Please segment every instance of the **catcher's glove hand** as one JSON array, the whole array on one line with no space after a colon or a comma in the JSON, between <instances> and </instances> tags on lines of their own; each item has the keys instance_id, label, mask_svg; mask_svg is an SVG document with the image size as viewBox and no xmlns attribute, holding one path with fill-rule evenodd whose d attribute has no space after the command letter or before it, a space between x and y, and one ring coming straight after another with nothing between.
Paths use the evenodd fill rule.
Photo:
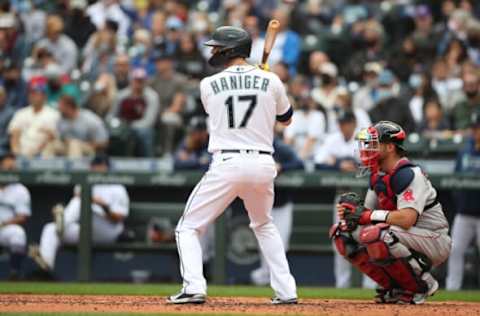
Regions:
<instances>
[{"instance_id":1,"label":"catcher's glove hand","mask_svg":"<svg viewBox=\"0 0 480 316\"><path fill-rule=\"evenodd\" d=\"M341 195L339 201L340 208L343 209L343 218L345 222L346 230L351 231L355 230L359 224L363 224L366 222L364 217L368 217L371 212L368 208L365 208L363 204L364 202L359 196L359 195L353 192L349 192Z\"/></svg>"}]
</instances>

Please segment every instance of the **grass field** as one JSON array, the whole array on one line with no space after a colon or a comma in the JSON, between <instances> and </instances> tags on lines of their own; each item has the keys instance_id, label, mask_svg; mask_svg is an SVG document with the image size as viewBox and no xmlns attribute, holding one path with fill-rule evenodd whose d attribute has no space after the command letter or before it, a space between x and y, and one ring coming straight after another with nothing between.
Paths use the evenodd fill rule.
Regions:
<instances>
[{"instance_id":1,"label":"grass field","mask_svg":"<svg viewBox=\"0 0 480 316\"><path fill-rule=\"evenodd\" d=\"M16 283L0 282L0 294L52 294L75 295L137 295L163 297L175 293L179 290L179 285L153 284L106 283L38 283L22 282ZM358 300L365 299L370 300L373 296L374 292L371 290L355 289L341 289L310 287L300 287L298 293L300 298L309 299L347 299ZM210 297L263 297L267 298L272 296L272 289L265 287L235 286L210 286L208 291ZM451 301L480 302L480 291L462 291L454 292L438 291L440 292L428 301ZM60 315L60 314L41 312L43 313L2 313L2 315ZM130 313L103 313L100 315L139 315ZM99 314L77 313L69 313L68 316L81 315L97 315ZM160 314L163 315L172 315L170 314Z\"/></svg>"}]
</instances>

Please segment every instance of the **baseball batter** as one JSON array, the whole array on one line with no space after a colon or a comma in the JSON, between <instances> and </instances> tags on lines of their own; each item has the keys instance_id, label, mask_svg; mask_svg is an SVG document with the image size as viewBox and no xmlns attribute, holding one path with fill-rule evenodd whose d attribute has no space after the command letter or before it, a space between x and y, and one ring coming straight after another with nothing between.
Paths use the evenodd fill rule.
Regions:
<instances>
[{"instance_id":1,"label":"baseball batter","mask_svg":"<svg viewBox=\"0 0 480 316\"><path fill-rule=\"evenodd\" d=\"M406 136L404 130L397 124L387 121L381 121L373 126L360 131L356 137L359 143L361 163L370 173L370 187L367 193L364 204L354 192L341 195L337 209L341 221L333 226L330 232L339 253L344 256L356 267L380 285L375 298L376 303L404 303L421 304L438 290L438 283L429 272L431 268L440 264L448 258L451 247L451 240L448 234L448 224L437 198L437 193L426 176L419 167L413 164L406 158L403 143Z\"/></svg>"},{"instance_id":2,"label":"baseball batter","mask_svg":"<svg viewBox=\"0 0 480 316\"><path fill-rule=\"evenodd\" d=\"M16 184L0 185L0 246L8 248L10 256L10 266L9 279L19 279L21 264L25 255L27 239L25 230L22 226L31 214L31 200L29 191L23 184L15 183Z\"/></svg>"},{"instance_id":3,"label":"baseball batter","mask_svg":"<svg viewBox=\"0 0 480 316\"><path fill-rule=\"evenodd\" d=\"M277 173L275 163L272 156L273 148L274 125L276 121L289 125L293 112L282 83L276 75L248 64L245 60L250 54L252 40L247 32L240 28L225 26L217 29L206 45L212 47L212 57L208 60L211 66L224 66L224 70L217 74L203 79L200 84L201 97L204 108L209 117L209 151L214 155L209 169L191 193L176 229L176 238L180 261L180 270L184 281L181 292L168 298L168 302L177 304L192 303L205 303L207 287L202 268L202 254L199 238L204 233L207 226L223 213L227 206L237 197L242 199L251 222L250 226L253 230L271 273L271 285L275 293L272 304L297 304L296 282L290 272L281 237L272 221L271 212L274 195L274 186L273 181Z\"/></svg>"}]
</instances>

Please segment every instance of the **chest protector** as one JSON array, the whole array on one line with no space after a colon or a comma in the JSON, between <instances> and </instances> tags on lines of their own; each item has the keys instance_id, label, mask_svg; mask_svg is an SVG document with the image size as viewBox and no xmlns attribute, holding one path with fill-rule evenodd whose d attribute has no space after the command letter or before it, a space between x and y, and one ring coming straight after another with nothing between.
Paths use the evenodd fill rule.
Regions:
<instances>
[{"instance_id":1,"label":"chest protector","mask_svg":"<svg viewBox=\"0 0 480 316\"><path fill-rule=\"evenodd\" d=\"M393 170L388 173L379 172L371 175L370 178L370 188L376 192L378 207L383 210L397 210L397 202L396 195L400 193L407 188L409 184L413 181L414 175L412 168L416 166L407 159L402 159L397 164Z\"/></svg>"}]
</instances>

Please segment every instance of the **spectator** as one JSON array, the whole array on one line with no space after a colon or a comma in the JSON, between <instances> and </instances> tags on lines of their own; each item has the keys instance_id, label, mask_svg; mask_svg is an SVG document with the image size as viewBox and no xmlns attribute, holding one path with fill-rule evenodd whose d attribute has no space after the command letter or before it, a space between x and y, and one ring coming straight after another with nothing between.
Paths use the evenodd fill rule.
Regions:
<instances>
[{"instance_id":1,"label":"spectator","mask_svg":"<svg viewBox=\"0 0 480 316\"><path fill-rule=\"evenodd\" d=\"M284 139L286 144L291 145L302 160L309 160L313 159L313 155L323 142L326 130L326 122L324 114L320 111L316 109L315 102L304 92L308 90L308 84L304 78L297 77L292 85L294 88L297 84L299 92L293 91L296 94L294 96L296 108L292 118L292 123L284 130ZM294 82L298 80L298 84Z\"/></svg>"},{"instance_id":2,"label":"spectator","mask_svg":"<svg viewBox=\"0 0 480 316\"><path fill-rule=\"evenodd\" d=\"M425 62L429 62L432 56L434 56L436 51L436 45L440 39L440 35L435 28L433 23L433 19L430 8L426 5L420 5L415 8L414 19L415 25L415 29L411 37L420 61Z\"/></svg>"},{"instance_id":3,"label":"spectator","mask_svg":"<svg viewBox=\"0 0 480 316\"><path fill-rule=\"evenodd\" d=\"M412 115L408 106L405 102L396 95L395 86L395 78L392 72L387 69L380 74L378 80L378 90L376 98L376 104L374 108L369 111L369 115L372 121L375 122L386 120L392 121L402 126L407 133L415 130L415 124Z\"/></svg>"},{"instance_id":4,"label":"spectator","mask_svg":"<svg viewBox=\"0 0 480 316\"><path fill-rule=\"evenodd\" d=\"M447 71L447 75L450 77L459 77L461 68L461 64L466 60L467 56L467 48L463 42L458 39L452 39L447 47L444 57L446 63Z\"/></svg>"},{"instance_id":5,"label":"spectator","mask_svg":"<svg viewBox=\"0 0 480 316\"><path fill-rule=\"evenodd\" d=\"M243 24L243 28L251 35L252 41L252 46L250 55L249 59L248 59L250 63L255 64L259 63L261 61L263 52L264 44L265 43L264 38L261 34L259 26L259 18L254 15L250 15L244 18Z\"/></svg>"},{"instance_id":6,"label":"spectator","mask_svg":"<svg viewBox=\"0 0 480 316\"><path fill-rule=\"evenodd\" d=\"M469 59L477 66L480 66L480 21L476 20L472 20L469 25L468 27L467 34L467 40L468 46L467 51Z\"/></svg>"},{"instance_id":7,"label":"spectator","mask_svg":"<svg viewBox=\"0 0 480 316\"><path fill-rule=\"evenodd\" d=\"M437 138L442 139L451 137L450 125L448 121L444 115L443 110L439 101L434 97L426 100L423 109L423 120L419 126L419 131L423 137L429 138Z\"/></svg>"},{"instance_id":8,"label":"spectator","mask_svg":"<svg viewBox=\"0 0 480 316\"><path fill-rule=\"evenodd\" d=\"M0 52L3 58L8 58L12 60L17 63L22 63L28 51L28 47L23 33L19 31L18 22L16 16L12 13L4 13L0 15Z\"/></svg>"},{"instance_id":9,"label":"spectator","mask_svg":"<svg viewBox=\"0 0 480 316\"><path fill-rule=\"evenodd\" d=\"M410 89L412 90L413 94L409 102L409 108L417 126L422 122L423 118L424 109L424 105L428 99L434 98L438 98L436 93L432 87L430 78L426 72L420 73L416 72L411 74L408 81Z\"/></svg>"},{"instance_id":10,"label":"spectator","mask_svg":"<svg viewBox=\"0 0 480 316\"><path fill-rule=\"evenodd\" d=\"M318 86L321 84L320 75L320 69L323 64L329 62L330 60L328 56L328 55L321 51L313 51L309 56L309 58L308 73L311 78L311 85L314 86Z\"/></svg>"},{"instance_id":11,"label":"spectator","mask_svg":"<svg viewBox=\"0 0 480 316\"><path fill-rule=\"evenodd\" d=\"M117 88L115 84L115 80L113 76L107 73L103 73L98 76L97 80L93 83L93 90L89 96L85 104L87 108L103 119L105 119L117 97ZM127 85L128 87L128 80Z\"/></svg>"},{"instance_id":12,"label":"spectator","mask_svg":"<svg viewBox=\"0 0 480 316\"><path fill-rule=\"evenodd\" d=\"M7 104L17 109L24 107L28 104L28 100L27 85L21 75L21 69L19 65L11 61L4 61L3 84L6 91L8 91L6 103Z\"/></svg>"},{"instance_id":13,"label":"spectator","mask_svg":"<svg viewBox=\"0 0 480 316\"><path fill-rule=\"evenodd\" d=\"M84 109L80 109L75 99L71 96L67 95L63 95L59 100L59 104L58 108L62 118L58 121L58 131L60 142L60 146L59 151L64 155L70 158L77 158L87 156L94 156L97 152L105 150L108 144L108 133L101 119L91 111Z\"/></svg>"},{"instance_id":14,"label":"spectator","mask_svg":"<svg viewBox=\"0 0 480 316\"><path fill-rule=\"evenodd\" d=\"M80 235L80 222L81 200L79 194L80 190L75 189L75 194L64 209L62 205L58 205L52 209L54 216L54 221L46 224L42 230L39 246L30 246L29 251L29 255L36 263L45 277L52 279L55 265L55 261L58 249L63 244L74 244L78 243ZM116 242L124 229L124 222L129 214L129 198L127 190L123 185L111 184L97 184L92 187L92 202L91 206L92 216L92 240L94 244L111 244ZM91 162L90 171L104 174L108 172L110 166L108 157L101 155L97 155Z\"/></svg>"},{"instance_id":15,"label":"spectator","mask_svg":"<svg viewBox=\"0 0 480 316\"><path fill-rule=\"evenodd\" d=\"M207 170L211 160L211 156L208 152L208 136L207 125L205 119L201 117L193 117L190 121L187 130L187 135L176 151L174 157L174 170Z\"/></svg>"},{"instance_id":16,"label":"spectator","mask_svg":"<svg viewBox=\"0 0 480 316\"><path fill-rule=\"evenodd\" d=\"M118 25L115 21L107 20L104 27L91 35L83 51L83 58L84 60L81 69L85 73L91 78L95 78L99 73L107 71L109 66L113 63L113 59L117 50L118 43L117 34Z\"/></svg>"},{"instance_id":17,"label":"spectator","mask_svg":"<svg viewBox=\"0 0 480 316\"><path fill-rule=\"evenodd\" d=\"M356 146L355 139L355 133L357 126L355 115L352 111L344 110L339 113L338 118L339 132L334 133L327 136L323 145L317 148L314 159L318 169L333 169L346 172L354 172L356 169L356 161L353 155Z\"/></svg>"},{"instance_id":18,"label":"spectator","mask_svg":"<svg viewBox=\"0 0 480 316\"><path fill-rule=\"evenodd\" d=\"M468 129L470 120L472 116L472 114L480 108L480 84L479 75L476 73L465 73L462 78L463 82L463 90L465 95L463 99L456 104L452 111L452 115L453 125L455 130L464 130Z\"/></svg>"},{"instance_id":19,"label":"spectator","mask_svg":"<svg viewBox=\"0 0 480 316\"><path fill-rule=\"evenodd\" d=\"M6 103L7 99L6 89L2 86L0 86L0 155L3 155L9 151L9 139L7 130L9 123L13 116L15 112L14 108L10 106Z\"/></svg>"},{"instance_id":20,"label":"spectator","mask_svg":"<svg viewBox=\"0 0 480 316\"><path fill-rule=\"evenodd\" d=\"M128 32L131 23L129 18L127 14L122 10L121 6L118 1L112 0L101 0L97 2L92 4L87 8L86 12L89 17L98 30L104 28L109 20L115 22L118 26L118 31L117 33L122 41L126 40L128 36Z\"/></svg>"},{"instance_id":21,"label":"spectator","mask_svg":"<svg viewBox=\"0 0 480 316\"><path fill-rule=\"evenodd\" d=\"M126 88L129 84L130 61L128 55L124 54L120 54L116 56L115 61L113 72L114 77L117 90L121 90Z\"/></svg>"},{"instance_id":22,"label":"spectator","mask_svg":"<svg viewBox=\"0 0 480 316\"><path fill-rule=\"evenodd\" d=\"M16 161L15 154L14 156L11 152L7 152L5 153L1 153L0 156L0 170L5 171L11 171L16 169Z\"/></svg>"},{"instance_id":23,"label":"spectator","mask_svg":"<svg viewBox=\"0 0 480 316\"><path fill-rule=\"evenodd\" d=\"M388 66L395 74L401 82L407 82L411 73L418 69L421 63L418 50L416 46L415 42L412 37L407 37L402 41L401 46L397 49L393 50L389 58L388 62ZM421 62L426 66L429 64L430 60L428 60Z\"/></svg>"},{"instance_id":24,"label":"spectator","mask_svg":"<svg viewBox=\"0 0 480 316\"><path fill-rule=\"evenodd\" d=\"M95 25L91 22L90 17L87 16L85 11L87 7L87 0L70 0L69 6L65 20L65 34L73 40L77 47L82 48L85 46L90 36L97 30Z\"/></svg>"},{"instance_id":25,"label":"spectator","mask_svg":"<svg viewBox=\"0 0 480 316\"><path fill-rule=\"evenodd\" d=\"M37 44L38 48L42 47L48 50L54 57L61 67L64 73L68 73L77 67L78 50L75 44L68 36L63 33L64 29L64 24L62 18L56 15L51 15L47 18L46 25L46 37L40 40Z\"/></svg>"},{"instance_id":26,"label":"spectator","mask_svg":"<svg viewBox=\"0 0 480 316\"><path fill-rule=\"evenodd\" d=\"M144 68L147 73L149 77L154 75L155 71L155 61L152 55L152 42L151 35L149 31L145 29L137 29L133 36L133 44L129 51L131 58L131 66L135 68Z\"/></svg>"},{"instance_id":27,"label":"spectator","mask_svg":"<svg viewBox=\"0 0 480 316\"><path fill-rule=\"evenodd\" d=\"M62 94L67 93L72 96L74 96L78 101L80 98L80 92L76 85L71 82L69 76L63 72L61 68L58 64L54 63L50 63L45 67L44 72L44 76L48 79L47 100L47 105L54 108L58 108L58 101Z\"/></svg>"},{"instance_id":28,"label":"spectator","mask_svg":"<svg viewBox=\"0 0 480 316\"><path fill-rule=\"evenodd\" d=\"M337 78L338 72L337 68L334 64L330 62L326 62L321 65L319 70L320 76L320 86L316 87L312 90L312 97L318 105L322 107L327 113L333 109L337 96L338 91L337 82Z\"/></svg>"},{"instance_id":29,"label":"spectator","mask_svg":"<svg viewBox=\"0 0 480 316\"><path fill-rule=\"evenodd\" d=\"M371 19L361 24L359 36L365 48L358 51L352 55L346 69L342 72L346 74L347 79L351 81L360 81L363 69L363 65L368 62L377 62L385 60L387 55L383 49L384 37L385 36L383 26L378 21Z\"/></svg>"},{"instance_id":30,"label":"spectator","mask_svg":"<svg viewBox=\"0 0 480 316\"><path fill-rule=\"evenodd\" d=\"M277 75L281 81L283 83L286 85L288 84L291 78L288 69L288 65L282 62L279 62L271 67L271 71Z\"/></svg>"},{"instance_id":31,"label":"spectator","mask_svg":"<svg viewBox=\"0 0 480 316\"><path fill-rule=\"evenodd\" d=\"M338 120L338 116L345 112L353 112L356 120L358 129L362 128L366 128L371 126L371 121L369 116L367 112L360 108L352 108L352 100L351 96L348 91L345 87L339 87L337 90L337 97L333 109L327 113L328 132L329 134L339 132Z\"/></svg>"},{"instance_id":32,"label":"spectator","mask_svg":"<svg viewBox=\"0 0 480 316\"><path fill-rule=\"evenodd\" d=\"M155 58L156 74L151 82L151 86L158 95L160 102L160 108L159 112L160 122L164 132L160 141L163 153L172 153L175 145L174 139L181 129L182 125L182 117L184 106L186 99L185 89L186 79L175 70L174 65L173 56L163 52L157 52Z\"/></svg>"},{"instance_id":33,"label":"spectator","mask_svg":"<svg viewBox=\"0 0 480 316\"><path fill-rule=\"evenodd\" d=\"M29 94L30 104L28 107L18 110L14 115L8 127L8 131L10 138L10 147L13 154L28 157L34 157L39 155L45 157L53 156L54 152L54 142L56 138L56 128L59 116L56 110L46 106L46 101L47 83L45 78L41 77L36 77L31 80L29 84Z\"/></svg>"},{"instance_id":34,"label":"spectator","mask_svg":"<svg viewBox=\"0 0 480 316\"><path fill-rule=\"evenodd\" d=\"M196 44L195 39L191 33L185 33L181 36L179 50L176 55L177 59L181 61L177 66L178 72L186 76L190 79L193 79L197 81L203 78L207 73L207 64Z\"/></svg>"},{"instance_id":35,"label":"spectator","mask_svg":"<svg viewBox=\"0 0 480 316\"><path fill-rule=\"evenodd\" d=\"M458 101L459 97L462 87L462 80L457 78L452 78L448 76L448 71L446 63L443 59L437 59L433 65L432 70L432 86L437 94L443 107L446 112L450 112Z\"/></svg>"},{"instance_id":36,"label":"spectator","mask_svg":"<svg viewBox=\"0 0 480 316\"><path fill-rule=\"evenodd\" d=\"M280 29L277 35L275 44L269 57L271 64L275 64L281 61L285 63L289 66L289 72L291 75L295 75L297 71L296 69L300 53L301 44L299 35L289 28L289 12L284 8L278 8L272 14L272 18L277 19L280 23Z\"/></svg>"},{"instance_id":37,"label":"spectator","mask_svg":"<svg viewBox=\"0 0 480 316\"><path fill-rule=\"evenodd\" d=\"M357 109L361 109L365 111L370 111L374 107L377 96L378 78L379 74L384 70L381 64L376 62L370 62L365 64L363 72L363 85L354 93L353 98L353 108Z\"/></svg>"},{"instance_id":38,"label":"spectator","mask_svg":"<svg viewBox=\"0 0 480 316\"><path fill-rule=\"evenodd\" d=\"M127 123L131 130L136 146L134 155L142 157L153 157L154 143L154 128L159 110L159 98L157 93L151 88L146 85L147 74L143 68L137 68L132 71L130 86L119 92L117 99L109 115L110 118L118 118Z\"/></svg>"},{"instance_id":39,"label":"spectator","mask_svg":"<svg viewBox=\"0 0 480 316\"><path fill-rule=\"evenodd\" d=\"M465 265L464 260L465 253L473 238L476 236L477 249L480 249L480 214L479 210L480 200L480 196L478 190L459 190L455 192L456 213L451 230L452 238L452 249L448 263L448 269L446 283L446 290L460 290L462 286ZM455 172L461 173L474 174L478 175L480 172L480 116L476 112L472 117L470 123L473 135L469 137L464 149L458 154L455 168Z\"/></svg>"}]
</instances>

